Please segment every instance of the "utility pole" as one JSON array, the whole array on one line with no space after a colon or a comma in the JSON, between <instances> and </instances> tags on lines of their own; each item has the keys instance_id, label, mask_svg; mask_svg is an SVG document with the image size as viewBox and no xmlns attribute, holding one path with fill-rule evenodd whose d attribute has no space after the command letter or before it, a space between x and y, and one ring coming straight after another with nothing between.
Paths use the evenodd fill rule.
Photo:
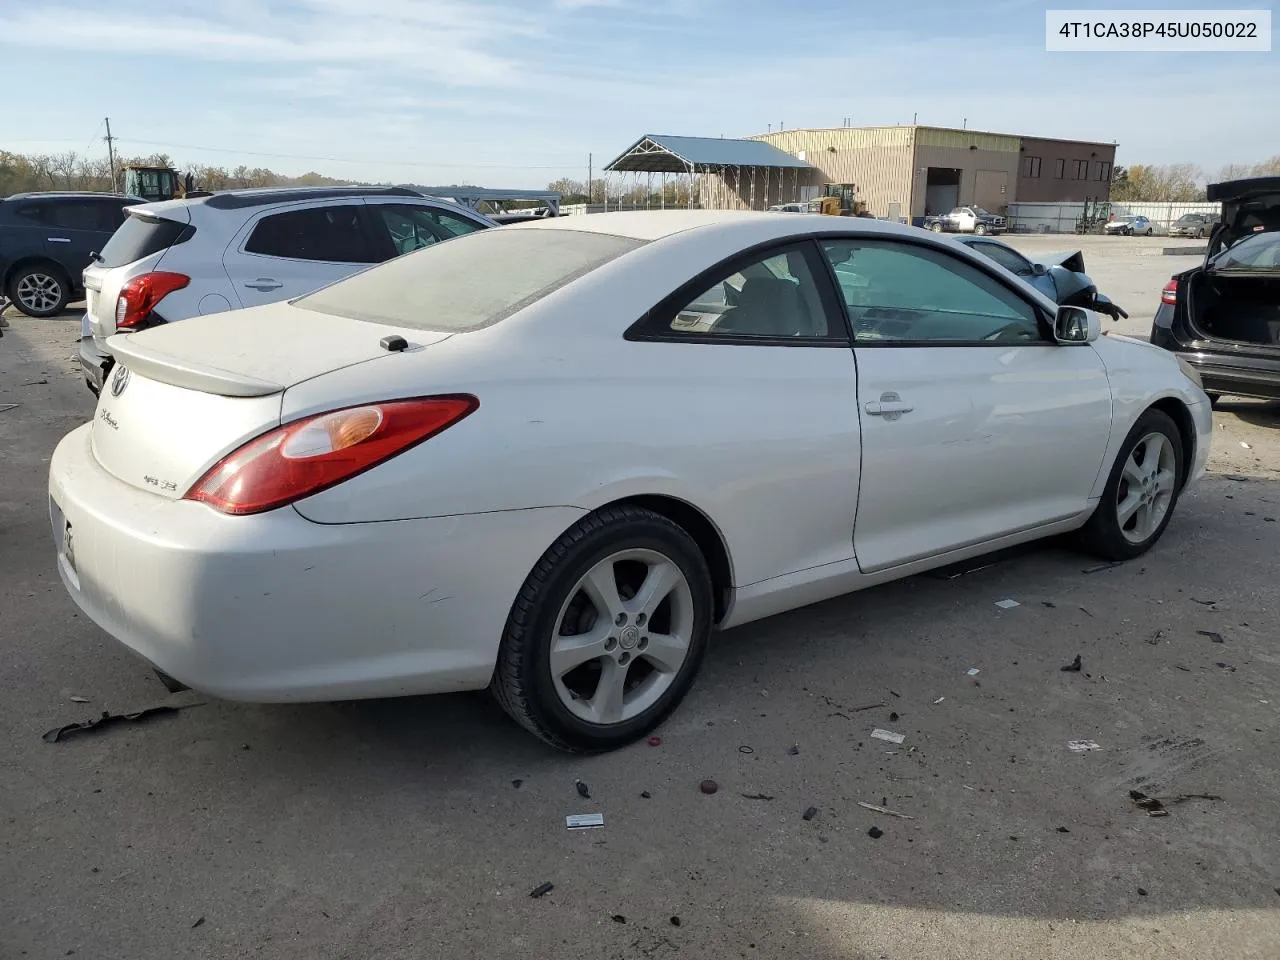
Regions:
<instances>
[{"instance_id":1,"label":"utility pole","mask_svg":"<svg viewBox=\"0 0 1280 960\"><path fill-rule=\"evenodd\" d=\"M588 155L588 170L587 187L586 191L587 197L586 202L588 206L588 211L593 199L592 185L593 181L593 156L591 152Z\"/></svg>"},{"instance_id":2,"label":"utility pole","mask_svg":"<svg viewBox=\"0 0 1280 960\"><path fill-rule=\"evenodd\" d=\"M114 139L111 133L109 118L105 118L106 132L104 139L107 144L109 156L109 161L112 190L113 193L118 192L117 185L117 173L113 142L115 138Z\"/></svg>"}]
</instances>

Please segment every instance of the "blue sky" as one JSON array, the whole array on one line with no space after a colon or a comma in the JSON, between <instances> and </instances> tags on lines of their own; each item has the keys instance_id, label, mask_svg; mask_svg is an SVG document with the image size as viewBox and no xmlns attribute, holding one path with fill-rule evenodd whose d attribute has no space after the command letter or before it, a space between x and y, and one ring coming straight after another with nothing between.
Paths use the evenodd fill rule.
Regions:
<instances>
[{"instance_id":1,"label":"blue sky","mask_svg":"<svg viewBox=\"0 0 1280 960\"><path fill-rule=\"evenodd\" d=\"M897 3L814 0L171 0L0 0L0 35L4 40L0 149L34 152L102 150L99 125L107 114L126 154L168 153L179 163L264 166L292 174L310 170L356 179L537 188L562 175L584 179L589 151L598 167L645 132L740 137L783 123L788 127L891 124L912 121L1015 133L1120 141L1119 164L1194 162L1214 173L1223 163L1254 162L1280 152L1280 54L1052 54L1044 52L1044 10L1099 4L1013 0L903 0ZM1133 0L1109 7L1157 7Z\"/></svg>"}]
</instances>

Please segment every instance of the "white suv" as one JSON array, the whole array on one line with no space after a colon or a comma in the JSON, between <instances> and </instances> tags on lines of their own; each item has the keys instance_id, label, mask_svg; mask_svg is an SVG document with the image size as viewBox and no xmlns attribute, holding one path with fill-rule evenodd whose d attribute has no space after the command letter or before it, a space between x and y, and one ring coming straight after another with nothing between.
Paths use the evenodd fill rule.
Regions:
<instances>
[{"instance_id":1,"label":"white suv","mask_svg":"<svg viewBox=\"0 0 1280 960\"><path fill-rule=\"evenodd\" d=\"M97 395L113 363L105 341L118 331L133 331L182 319L294 298L378 263L452 237L496 225L494 221L456 203L397 187L275 188L221 192L196 198L129 206L125 220L82 275L87 299L78 352L89 389Z\"/></svg>"}]
</instances>

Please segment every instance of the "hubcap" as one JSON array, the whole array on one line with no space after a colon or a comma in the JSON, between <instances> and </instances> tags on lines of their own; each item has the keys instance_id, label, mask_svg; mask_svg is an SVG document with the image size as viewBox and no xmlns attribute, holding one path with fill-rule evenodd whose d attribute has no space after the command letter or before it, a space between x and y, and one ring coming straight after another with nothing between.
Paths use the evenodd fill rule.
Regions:
<instances>
[{"instance_id":1,"label":"hubcap","mask_svg":"<svg viewBox=\"0 0 1280 960\"><path fill-rule=\"evenodd\" d=\"M30 273L20 279L16 288L16 298L21 305L33 310L42 311L53 309L61 301L62 290L60 282L53 276L41 273Z\"/></svg>"},{"instance_id":2,"label":"hubcap","mask_svg":"<svg viewBox=\"0 0 1280 960\"><path fill-rule=\"evenodd\" d=\"M1163 433L1151 433L1142 438L1134 447L1124 464L1116 500L1116 515L1122 533L1129 542L1139 544L1149 539L1159 528L1170 508L1176 485L1176 460L1173 448Z\"/></svg>"},{"instance_id":3,"label":"hubcap","mask_svg":"<svg viewBox=\"0 0 1280 960\"><path fill-rule=\"evenodd\" d=\"M672 560L654 550L636 549L617 552L593 566L572 589L557 618L549 656L550 674L561 701L574 715L587 722L604 725L622 723L646 711L668 690L687 658L693 633L694 615L692 593L686 577Z\"/></svg>"}]
</instances>

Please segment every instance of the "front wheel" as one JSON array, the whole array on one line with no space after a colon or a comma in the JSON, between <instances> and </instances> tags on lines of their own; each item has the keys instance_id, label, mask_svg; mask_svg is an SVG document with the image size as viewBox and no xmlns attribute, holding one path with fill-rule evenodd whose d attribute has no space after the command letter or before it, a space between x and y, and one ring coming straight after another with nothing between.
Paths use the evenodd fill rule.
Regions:
<instances>
[{"instance_id":1,"label":"front wheel","mask_svg":"<svg viewBox=\"0 0 1280 960\"><path fill-rule=\"evenodd\" d=\"M939 233L943 233L943 227L941 223L935 223L930 226L931 232Z\"/></svg>"},{"instance_id":2,"label":"front wheel","mask_svg":"<svg viewBox=\"0 0 1280 960\"><path fill-rule=\"evenodd\" d=\"M644 736L673 711L691 687L707 645L713 619L713 594L708 566L698 546L682 528L658 513L632 506L606 507L583 518L546 551L526 580L513 604L501 644L490 690L511 718L551 745L574 753L614 749Z\"/></svg>"},{"instance_id":3,"label":"front wheel","mask_svg":"<svg viewBox=\"0 0 1280 960\"><path fill-rule=\"evenodd\" d=\"M1105 559L1115 561L1129 560L1144 553L1159 539L1170 520L1180 492L1184 453L1181 437L1172 419L1162 411L1151 409L1140 417L1123 444L1094 513L1082 531L1082 538L1087 549Z\"/></svg>"},{"instance_id":4,"label":"front wheel","mask_svg":"<svg viewBox=\"0 0 1280 960\"><path fill-rule=\"evenodd\" d=\"M974 231L975 235L982 236L987 234L987 227L983 224L979 223L975 225Z\"/></svg>"}]
</instances>

